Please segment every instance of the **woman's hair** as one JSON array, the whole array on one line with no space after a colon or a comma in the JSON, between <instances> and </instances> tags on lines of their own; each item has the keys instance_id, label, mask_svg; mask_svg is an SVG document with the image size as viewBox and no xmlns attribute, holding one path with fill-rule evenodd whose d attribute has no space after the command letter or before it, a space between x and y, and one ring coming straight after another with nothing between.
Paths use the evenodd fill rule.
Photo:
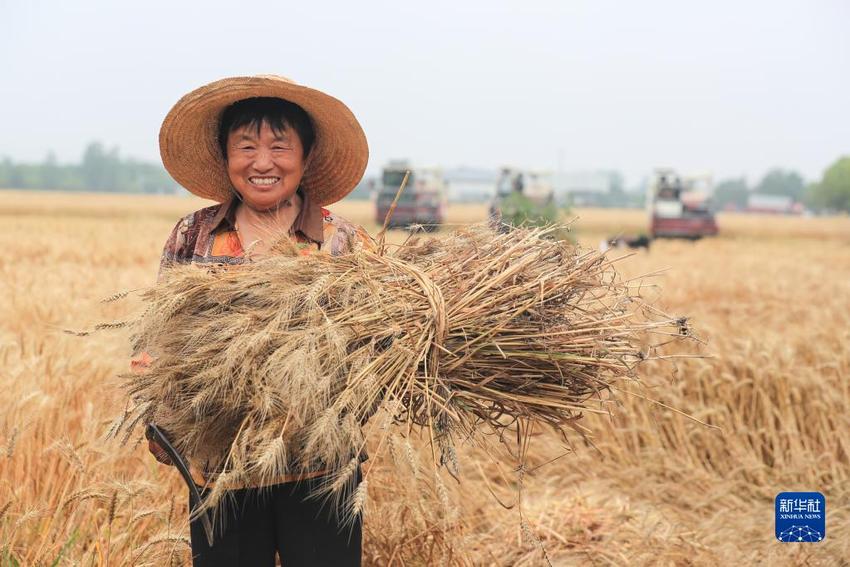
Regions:
<instances>
[{"instance_id":1,"label":"woman's hair","mask_svg":"<svg viewBox=\"0 0 850 567\"><path fill-rule=\"evenodd\" d=\"M255 127L258 135L263 123L267 123L277 135L292 127L297 133L303 146L303 157L306 159L315 140L315 134L309 115L299 106L283 99L270 97L255 97L237 101L226 108L222 114L219 127L218 139L223 158L227 161L227 142L228 136L231 132L244 126Z\"/></svg>"}]
</instances>

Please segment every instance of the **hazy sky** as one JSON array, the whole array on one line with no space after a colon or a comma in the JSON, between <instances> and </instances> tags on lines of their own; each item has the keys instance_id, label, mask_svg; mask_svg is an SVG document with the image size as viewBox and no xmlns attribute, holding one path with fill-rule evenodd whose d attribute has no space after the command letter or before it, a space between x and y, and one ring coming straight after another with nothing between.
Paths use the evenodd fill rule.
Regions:
<instances>
[{"instance_id":1,"label":"hazy sky","mask_svg":"<svg viewBox=\"0 0 850 567\"><path fill-rule=\"evenodd\" d=\"M346 102L360 119L370 142L372 172L392 157L408 157L420 164L495 166L504 164L553 169L620 168L632 185L658 165L713 172L718 177L746 174L753 182L770 166L791 167L813 180L840 154L850 154L850 1L830 1L565 1L293 2L119 2L0 0L0 154L19 160L42 160L51 148L62 161L77 161L89 140L119 146L123 155L158 161L157 135L162 118L181 95L204 83L233 74L277 73L323 90Z\"/></svg>"}]
</instances>

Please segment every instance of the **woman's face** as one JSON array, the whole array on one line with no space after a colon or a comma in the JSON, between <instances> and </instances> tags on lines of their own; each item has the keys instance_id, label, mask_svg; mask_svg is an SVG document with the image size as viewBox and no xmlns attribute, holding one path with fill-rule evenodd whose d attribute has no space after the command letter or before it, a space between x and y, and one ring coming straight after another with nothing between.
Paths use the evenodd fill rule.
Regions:
<instances>
[{"instance_id":1,"label":"woman's face","mask_svg":"<svg viewBox=\"0 0 850 567\"><path fill-rule=\"evenodd\" d=\"M296 192L304 172L303 146L297 133L292 127L277 133L264 121L258 133L255 126L247 125L229 132L227 143L227 171L232 184L247 205L256 210L266 210L277 206L281 201L291 198Z\"/></svg>"}]
</instances>

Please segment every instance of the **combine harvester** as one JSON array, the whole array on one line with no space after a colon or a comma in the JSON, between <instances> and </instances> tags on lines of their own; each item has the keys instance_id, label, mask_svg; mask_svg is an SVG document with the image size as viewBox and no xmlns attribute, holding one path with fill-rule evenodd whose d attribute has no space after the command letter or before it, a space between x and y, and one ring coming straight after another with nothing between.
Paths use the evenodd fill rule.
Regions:
<instances>
[{"instance_id":1,"label":"combine harvester","mask_svg":"<svg viewBox=\"0 0 850 567\"><path fill-rule=\"evenodd\" d=\"M504 167L496 183L495 193L489 208L489 218L491 225L505 231L509 226L547 224L557 220L557 210L553 187L546 175L540 173Z\"/></svg>"},{"instance_id":2,"label":"combine harvester","mask_svg":"<svg viewBox=\"0 0 850 567\"><path fill-rule=\"evenodd\" d=\"M444 222L446 206L446 186L441 170L434 168L413 168L406 160L394 160L384 167L381 182L376 199L376 221L379 226L383 224L406 173L410 172L407 182L388 224L388 228L407 228L421 224L422 229L429 232L435 231Z\"/></svg>"},{"instance_id":3,"label":"combine harvester","mask_svg":"<svg viewBox=\"0 0 850 567\"><path fill-rule=\"evenodd\" d=\"M650 217L650 234L652 238L682 238L696 240L706 236L716 236L719 230L711 206L710 197L712 185L712 176L708 174L681 176L671 169L657 169L652 180L647 189L647 206Z\"/></svg>"}]
</instances>

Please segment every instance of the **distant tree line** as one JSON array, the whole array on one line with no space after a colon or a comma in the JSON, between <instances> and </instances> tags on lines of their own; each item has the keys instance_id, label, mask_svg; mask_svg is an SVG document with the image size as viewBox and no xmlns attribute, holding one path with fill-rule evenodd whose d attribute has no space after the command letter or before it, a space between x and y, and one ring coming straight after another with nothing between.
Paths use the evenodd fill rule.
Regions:
<instances>
[{"instance_id":1,"label":"distant tree line","mask_svg":"<svg viewBox=\"0 0 850 567\"><path fill-rule=\"evenodd\" d=\"M0 160L0 188L94 191L133 193L177 193L182 190L161 165L128 158L122 158L117 147L108 150L99 142L92 142L85 148L80 164L59 164L52 151L42 163L16 163L7 157ZM744 177L721 180L714 189L714 203L717 208L746 208L750 195L755 194L786 196L815 210L850 212L850 155L840 158L825 171L820 181L807 184L798 172L778 168L772 169L754 186L750 187ZM621 176L615 176L615 181L607 192L584 196L596 206L642 206L643 196L639 193L624 191ZM353 192L351 198L368 199L373 186L365 178Z\"/></svg>"},{"instance_id":2,"label":"distant tree line","mask_svg":"<svg viewBox=\"0 0 850 567\"><path fill-rule=\"evenodd\" d=\"M838 211L850 212L850 156L846 156L839 159L826 170L820 182L810 186L808 196L813 206L820 208Z\"/></svg>"},{"instance_id":3,"label":"distant tree line","mask_svg":"<svg viewBox=\"0 0 850 567\"><path fill-rule=\"evenodd\" d=\"M178 184L172 179L161 165L128 158L122 158L117 147L107 150L100 142L92 142L86 148L79 164L59 164L55 155L52 151L42 163L16 163L7 157L0 161L0 187L20 189L44 189L76 191L102 191L128 193L176 193L180 190Z\"/></svg>"},{"instance_id":4,"label":"distant tree line","mask_svg":"<svg viewBox=\"0 0 850 567\"><path fill-rule=\"evenodd\" d=\"M745 178L726 179L718 183L714 190L714 203L719 208L729 208L742 209L746 207L751 194L758 194L784 196L792 198L794 202L802 203L808 207L816 210L850 212L850 155L840 158L825 171L820 181L807 184L797 172L778 168L772 169L753 187L749 186Z\"/></svg>"}]
</instances>

